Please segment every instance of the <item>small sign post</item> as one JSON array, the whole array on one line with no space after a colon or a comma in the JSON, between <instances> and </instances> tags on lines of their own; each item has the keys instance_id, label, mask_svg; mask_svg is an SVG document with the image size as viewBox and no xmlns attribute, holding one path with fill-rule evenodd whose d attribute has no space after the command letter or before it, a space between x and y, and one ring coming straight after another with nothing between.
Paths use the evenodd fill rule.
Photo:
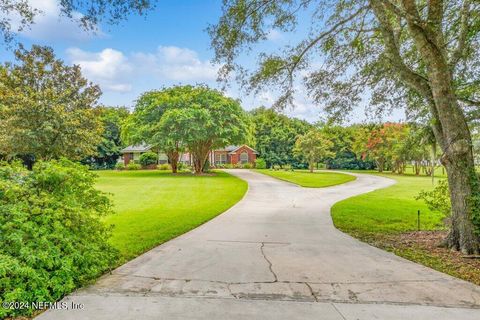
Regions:
<instances>
[{"instance_id":1,"label":"small sign post","mask_svg":"<svg viewBox=\"0 0 480 320\"><path fill-rule=\"evenodd\" d=\"M417 213L417 230L420 231L420 210L418 210Z\"/></svg>"}]
</instances>

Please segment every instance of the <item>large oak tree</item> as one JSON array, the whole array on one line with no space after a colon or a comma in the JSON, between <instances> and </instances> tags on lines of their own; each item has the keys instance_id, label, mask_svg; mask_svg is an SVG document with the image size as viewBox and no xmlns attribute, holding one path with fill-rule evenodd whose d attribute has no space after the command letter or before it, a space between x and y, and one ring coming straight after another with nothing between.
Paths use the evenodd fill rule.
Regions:
<instances>
[{"instance_id":1,"label":"large oak tree","mask_svg":"<svg viewBox=\"0 0 480 320\"><path fill-rule=\"evenodd\" d=\"M478 54L480 38L480 2L472 0L231 0L225 0L221 20L209 29L217 61L223 63L221 75L225 80L234 70L251 87L259 89L269 85L278 85L283 92L276 105L283 106L292 102L297 77L301 75L313 98L334 115L345 116L365 95L366 88L370 88L372 105L387 108L406 105L410 116L428 121L443 152L441 159L447 170L452 206L452 224L446 243L449 247L468 253L480 253L480 199L479 180L475 172L472 150L472 141L466 117L480 105L480 59ZM271 30L294 31L299 17L304 18L311 13L312 30L295 46L290 46L274 54L261 54L258 71L249 72L236 63L238 56L256 43L265 39Z\"/></svg>"},{"instance_id":2,"label":"large oak tree","mask_svg":"<svg viewBox=\"0 0 480 320\"><path fill-rule=\"evenodd\" d=\"M92 84L83 77L78 66L67 66L60 60L55 58L52 49L45 47L33 46L31 50L19 49L15 53L18 64L6 63L0 67L0 155L7 158L19 156L33 160L48 160L63 157L74 159L80 159L86 156L96 154L96 147L102 139L102 124L97 115L96 105L101 92L98 86Z\"/></svg>"}]
</instances>

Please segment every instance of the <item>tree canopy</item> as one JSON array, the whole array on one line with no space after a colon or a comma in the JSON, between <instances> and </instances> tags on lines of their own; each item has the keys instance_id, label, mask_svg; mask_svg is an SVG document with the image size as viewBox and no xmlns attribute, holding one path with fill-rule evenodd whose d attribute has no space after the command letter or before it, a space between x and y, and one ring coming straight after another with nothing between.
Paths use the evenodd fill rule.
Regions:
<instances>
[{"instance_id":1,"label":"tree canopy","mask_svg":"<svg viewBox=\"0 0 480 320\"><path fill-rule=\"evenodd\" d=\"M335 155L331 150L334 145L332 141L328 140L322 132L317 129L311 129L306 133L302 136L298 137L295 144L294 153L304 158L308 163L310 172L313 172L316 163L323 159L327 157L331 157Z\"/></svg>"},{"instance_id":2,"label":"tree canopy","mask_svg":"<svg viewBox=\"0 0 480 320\"><path fill-rule=\"evenodd\" d=\"M259 152L261 157L266 161L267 167L275 165L283 166L288 165L295 167L304 167L304 161L293 153L293 149L297 138L307 132L312 126L306 121L288 117L279 113L272 109L268 109L264 107L260 107L251 111L252 119L254 127L254 138L255 149Z\"/></svg>"},{"instance_id":3,"label":"tree canopy","mask_svg":"<svg viewBox=\"0 0 480 320\"><path fill-rule=\"evenodd\" d=\"M82 162L88 164L94 168L113 168L121 154L120 152L123 147L125 147L125 144L121 138L121 126L128 116L129 112L127 108L123 107L113 107L101 106L96 109L96 113L102 123L103 131L102 138L96 149L96 153L82 160Z\"/></svg>"},{"instance_id":4,"label":"tree canopy","mask_svg":"<svg viewBox=\"0 0 480 320\"><path fill-rule=\"evenodd\" d=\"M208 152L213 149L246 142L251 134L251 128L249 119L237 100L226 97L219 91L211 89L205 86L177 86L145 93L138 100L135 110L125 126L125 135L128 141L137 143L145 142L157 147L169 154L177 152L168 158L172 164L178 159L178 152L187 149L193 157L194 168L196 173L202 173L207 160Z\"/></svg>"},{"instance_id":5,"label":"tree canopy","mask_svg":"<svg viewBox=\"0 0 480 320\"><path fill-rule=\"evenodd\" d=\"M68 67L60 60L55 58L52 48L33 46L30 51L23 49L16 50L15 54L18 64L6 63L0 67L0 154L5 157L26 156L44 160L65 156L72 159L79 159L96 153L96 147L101 139L102 125L97 116L96 104L101 92L99 87L88 82L82 75L79 66Z\"/></svg>"}]
</instances>

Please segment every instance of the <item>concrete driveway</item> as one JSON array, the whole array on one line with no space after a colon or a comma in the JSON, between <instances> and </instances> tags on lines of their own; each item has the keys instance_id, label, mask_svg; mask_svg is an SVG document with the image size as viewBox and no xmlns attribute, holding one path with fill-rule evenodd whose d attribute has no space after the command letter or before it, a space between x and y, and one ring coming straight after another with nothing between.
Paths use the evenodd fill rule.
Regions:
<instances>
[{"instance_id":1,"label":"concrete driveway","mask_svg":"<svg viewBox=\"0 0 480 320\"><path fill-rule=\"evenodd\" d=\"M357 180L342 185L320 189L303 188L246 170L229 170L235 175L249 182L249 189L244 199L225 213L196 229L153 249L117 269L111 274L103 277L93 286L80 290L64 299L69 309L50 310L37 318L42 319L317 319L389 319L480 320L480 287L411 262L358 241L334 228L330 215L330 207L339 200L391 185L394 180L368 175L357 175ZM72 310L71 302L78 306L82 310Z\"/></svg>"}]
</instances>

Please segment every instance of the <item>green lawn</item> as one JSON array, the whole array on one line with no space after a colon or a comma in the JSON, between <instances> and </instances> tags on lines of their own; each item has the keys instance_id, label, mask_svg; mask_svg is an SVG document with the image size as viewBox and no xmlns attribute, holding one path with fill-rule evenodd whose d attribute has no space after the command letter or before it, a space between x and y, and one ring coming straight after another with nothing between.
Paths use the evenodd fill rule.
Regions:
<instances>
[{"instance_id":1,"label":"green lawn","mask_svg":"<svg viewBox=\"0 0 480 320\"><path fill-rule=\"evenodd\" d=\"M442 226L442 217L440 213L435 212L431 212L421 200L414 200L421 190L429 190L433 189L431 177L402 176L390 174L383 174L383 176L396 180L397 184L387 188L378 190L344 200L335 204L332 209L332 217L336 227L348 233L365 235L373 233L395 233L413 231L417 230L417 210L421 210L420 223L421 230L436 230Z\"/></svg>"},{"instance_id":2,"label":"green lawn","mask_svg":"<svg viewBox=\"0 0 480 320\"><path fill-rule=\"evenodd\" d=\"M332 209L332 216L335 226L339 229L365 242L396 254L410 260L451 275L480 285L480 276L478 265L474 259L463 259L461 253L455 252L445 248L439 248L438 244L445 235L441 230L445 230L441 213L431 212L421 200L414 200L420 191L432 189L431 177L402 176L386 173L380 175L397 180L397 184L390 187L347 199L334 205ZM420 223L421 232L417 232L417 210L421 210Z\"/></svg>"},{"instance_id":3,"label":"green lawn","mask_svg":"<svg viewBox=\"0 0 480 320\"><path fill-rule=\"evenodd\" d=\"M223 212L240 200L247 190L247 182L223 172L217 172L213 175L197 176L186 174L173 175L169 172L151 171L100 171L97 185L98 189L111 194L116 214L106 217L106 223L114 225L113 234L111 241L114 246L120 250L123 261L131 259L161 243L165 242L194 228Z\"/></svg>"},{"instance_id":4,"label":"green lawn","mask_svg":"<svg viewBox=\"0 0 480 320\"><path fill-rule=\"evenodd\" d=\"M314 188L325 187L341 184L357 179L353 176L345 174L323 171L316 171L311 173L307 170L302 170L288 171L282 170L260 169L253 170L254 171L271 176L275 178L294 183L303 187L310 187Z\"/></svg>"}]
</instances>

